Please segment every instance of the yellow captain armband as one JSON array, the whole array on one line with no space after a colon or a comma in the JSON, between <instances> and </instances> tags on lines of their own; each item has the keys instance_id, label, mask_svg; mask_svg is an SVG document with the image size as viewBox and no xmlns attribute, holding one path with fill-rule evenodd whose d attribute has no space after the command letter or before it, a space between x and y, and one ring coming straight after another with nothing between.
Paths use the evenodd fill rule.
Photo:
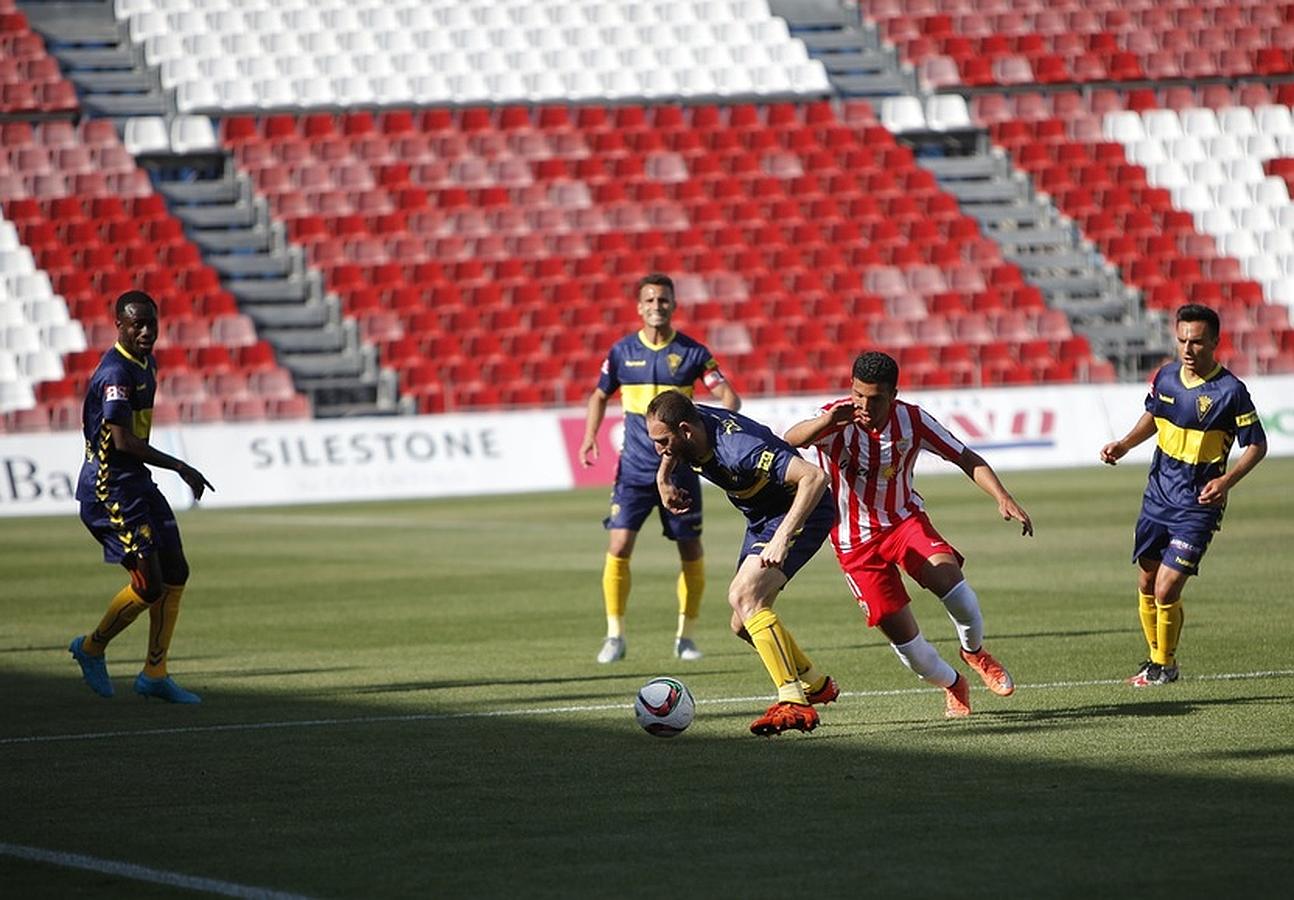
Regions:
<instances>
[{"instance_id":1,"label":"yellow captain armband","mask_svg":"<svg viewBox=\"0 0 1294 900\"><path fill-rule=\"evenodd\" d=\"M1259 419L1255 410L1241 415L1236 418L1236 428L1245 427L1253 424Z\"/></svg>"}]
</instances>

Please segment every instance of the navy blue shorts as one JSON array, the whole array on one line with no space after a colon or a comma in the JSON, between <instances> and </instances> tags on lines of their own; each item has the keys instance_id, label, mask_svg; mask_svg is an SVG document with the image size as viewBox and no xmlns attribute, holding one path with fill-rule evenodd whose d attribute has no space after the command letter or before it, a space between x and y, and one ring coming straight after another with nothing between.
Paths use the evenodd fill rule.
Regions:
<instances>
[{"instance_id":1,"label":"navy blue shorts","mask_svg":"<svg viewBox=\"0 0 1294 900\"><path fill-rule=\"evenodd\" d=\"M1187 523L1171 526L1167 526L1150 519L1143 514L1138 518L1135 533L1134 563L1143 558L1158 560L1162 564L1188 575L1198 574L1200 563L1214 534L1214 529L1197 523Z\"/></svg>"},{"instance_id":2,"label":"navy blue shorts","mask_svg":"<svg viewBox=\"0 0 1294 900\"><path fill-rule=\"evenodd\" d=\"M104 561L108 563L121 563L129 558L147 558L157 551L182 551L181 539L175 516L167 500L154 484L146 488L133 490L129 493L111 494L106 502L95 500L81 502L80 517L93 536L103 547Z\"/></svg>"},{"instance_id":3,"label":"navy blue shorts","mask_svg":"<svg viewBox=\"0 0 1294 900\"><path fill-rule=\"evenodd\" d=\"M671 541L700 539L702 530L702 502L699 476L688 467L682 467L673 474L674 483L687 492L692 499L692 508L681 516L668 511L663 507L655 481L646 485L623 484L618 478L612 490L610 513L602 522L606 529L625 529L636 532L640 530L652 511L658 510L664 536Z\"/></svg>"},{"instance_id":4,"label":"navy blue shorts","mask_svg":"<svg viewBox=\"0 0 1294 900\"><path fill-rule=\"evenodd\" d=\"M829 535L836 520L836 512L833 503L819 504L810 515L801 530L793 537L781 570L788 580L814 556ZM738 569L749 555L758 555L774 534L785 516L779 516L765 521L758 527L751 527L747 529L737 564Z\"/></svg>"}]
</instances>

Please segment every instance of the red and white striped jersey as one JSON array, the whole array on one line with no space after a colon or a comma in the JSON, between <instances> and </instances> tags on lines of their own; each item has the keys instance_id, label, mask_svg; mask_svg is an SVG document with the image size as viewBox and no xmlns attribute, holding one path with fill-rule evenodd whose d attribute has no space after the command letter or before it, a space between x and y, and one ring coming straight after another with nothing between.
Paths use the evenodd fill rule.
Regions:
<instances>
[{"instance_id":1,"label":"red and white striped jersey","mask_svg":"<svg viewBox=\"0 0 1294 900\"><path fill-rule=\"evenodd\" d=\"M896 400L886 424L874 433L851 422L828 431L811 446L819 466L829 475L838 510L838 522L832 532L832 540L838 552L850 551L922 509L922 497L912 488L913 469L920 450L927 448L955 464L966 446L930 414L916 405ZM852 402L846 398L829 403L818 414Z\"/></svg>"}]
</instances>

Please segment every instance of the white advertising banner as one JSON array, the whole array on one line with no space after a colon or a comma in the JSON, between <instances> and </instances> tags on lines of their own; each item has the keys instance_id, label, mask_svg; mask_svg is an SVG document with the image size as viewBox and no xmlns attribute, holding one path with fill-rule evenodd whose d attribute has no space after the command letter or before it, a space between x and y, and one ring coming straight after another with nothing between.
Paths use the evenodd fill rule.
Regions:
<instances>
[{"instance_id":1,"label":"white advertising banner","mask_svg":"<svg viewBox=\"0 0 1294 900\"><path fill-rule=\"evenodd\" d=\"M556 415L546 412L351 419L195 427L184 430L182 456L206 475L217 489L202 500L204 506L234 506L450 496L569 488L573 484Z\"/></svg>"},{"instance_id":2,"label":"white advertising banner","mask_svg":"<svg viewBox=\"0 0 1294 900\"><path fill-rule=\"evenodd\" d=\"M602 453L595 467L583 468L577 456L584 411L562 410L197 426L155 431L153 445L192 464L206 474L217 490L203 499L203 506L242 506L429 497L566 489L578 485L609 484L614 474L614 452L607 437L619 418L612 413L602 428ZM904 392L900 397L919 403L1000 470L1097 465L1100 446L1126 433L1143 411L1144 384ZM74 490L83 454L81 434L0 435L0 515L76 514ZM1294 375L1246 380L1266 430L1271 455L1294 455ZM780 433L835 396L747 400L742 411ZM154 477L177 510L191 505L190 494L175 474L157 470ZM1131 463L1150 460L1155 441L1149 440L1125 457ZM947 463L929 456L926 471L948 471Z\"/></svg>"},{"instance_id":3,"label":"white advertising banner","mask_svg":"<svg viewBox=\"0 0 1294 900\"><path fill-rule=\"evenodd\" d=\"M1098 451L1105 444L1126 434L1144 411L1145 384L1078 385L900 393L900 398L919 404L999 470L1099 465ZM1294 455L1294 376L1253 378L1246 381L1267 433L1270 455ZM741 411L782 433L793 424L812 415L824 403L844 395L757 400L747 402ZM1127 462L1149 462L1156 444L1151 438L1124 457ZM946 465L933 458L935 467Z\"/></svg>"}]
</instances>

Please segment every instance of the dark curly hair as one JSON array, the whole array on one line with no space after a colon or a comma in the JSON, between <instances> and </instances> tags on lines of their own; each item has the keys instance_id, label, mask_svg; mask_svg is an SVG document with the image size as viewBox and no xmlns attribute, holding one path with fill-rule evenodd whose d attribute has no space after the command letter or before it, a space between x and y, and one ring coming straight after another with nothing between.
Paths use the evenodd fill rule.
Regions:
<instances>
[{"instance_id":1,"label":"dark curly hair","mask_svg":"<svg viewBox=\"0 0 1294 900\"><path fill-rule=\"evenodd\" d=\"M885 385L892 391L896 390L899 378L899 366L895 359L885 353L878 351L868 351L859 355L854 361L852 371L853 378L864 383Z\"/></svg>"}]
</instances>

